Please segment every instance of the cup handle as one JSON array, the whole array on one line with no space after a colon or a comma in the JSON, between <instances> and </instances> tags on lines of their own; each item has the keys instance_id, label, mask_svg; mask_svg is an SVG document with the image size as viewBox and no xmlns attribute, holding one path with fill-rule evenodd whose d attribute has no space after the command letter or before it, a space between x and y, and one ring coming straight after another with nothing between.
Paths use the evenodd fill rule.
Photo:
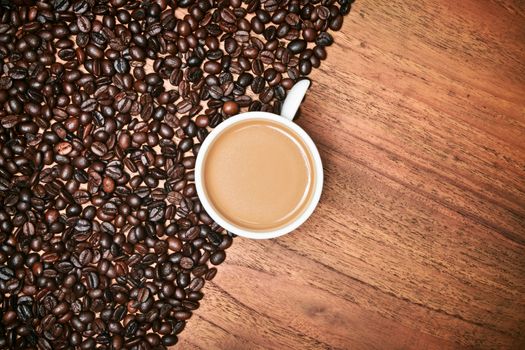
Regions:
<instances>
[{"instance_id":1,"label":"cup handle","mask_svg":"<svg viewBox=\"0 0 525 350\"><path fill-rule=\"evenodd\" d=\"M291 121L293 120L296 113L299 108L310 85L310 80L304 79L299 81L292 87L283 103L280 115Z\"/></svg>"}]
</instances>

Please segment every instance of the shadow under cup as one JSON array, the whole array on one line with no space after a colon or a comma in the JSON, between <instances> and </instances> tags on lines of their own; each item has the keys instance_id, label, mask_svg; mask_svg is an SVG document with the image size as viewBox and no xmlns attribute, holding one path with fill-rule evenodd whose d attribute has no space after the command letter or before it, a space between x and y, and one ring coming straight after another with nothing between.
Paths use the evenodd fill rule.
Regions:
<instances>
[{"instance_id":1,"label":"shadow under cup","mask_svg":"<svg viewBox=\"0 0 525 350\"><path fill-rule=\"evenodd\" d=\"M313 155L302 137L284 123L262 117L241 120L230 125L216 135L208 146L201 164L201 184L209 205L222 220L217 220L219 224L223 221L238 229L255 233L273 232L286 227L295 222L311 207L316 187L316 168Z\"/></svg>"}]
</instances>

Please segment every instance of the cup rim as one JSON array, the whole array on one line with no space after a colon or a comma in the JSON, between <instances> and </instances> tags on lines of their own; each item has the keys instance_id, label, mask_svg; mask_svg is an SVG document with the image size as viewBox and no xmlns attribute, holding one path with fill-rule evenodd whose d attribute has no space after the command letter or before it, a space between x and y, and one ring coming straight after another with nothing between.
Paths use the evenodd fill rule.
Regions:
<instances>
[{"instance_id":1,"label":"cup rim","mask_svg":"<svg viewBox=\"0 0 525 350\"><path fill-rule=\"evenodd\" d=\"M308 134L298 125L282 116L267 112L255 111L238 114L231 117L224 121L211 131L202 143L196 160L195 171L195 183L198 196L200 201L208 215L223 228L237 235L248 238L257 239L264 239L275 238L289 233L297 228L305 222L311 215L317 206L322 192L324 177L321 157L315 144ZM255 120L258 119L268 119L275 122L283 124L294 131L306 145L312 157L314 169L316 177L314 187L314 192L309 204L302 214L293 221L286 225L277 229L268 231L250 231L229 222L222 217L214 208L211 204L207 196L203 185L202 174L202 169L204 160L209 148L212 143L224 130L237 123L249 120Z\"/></svg>"}]
</instances>

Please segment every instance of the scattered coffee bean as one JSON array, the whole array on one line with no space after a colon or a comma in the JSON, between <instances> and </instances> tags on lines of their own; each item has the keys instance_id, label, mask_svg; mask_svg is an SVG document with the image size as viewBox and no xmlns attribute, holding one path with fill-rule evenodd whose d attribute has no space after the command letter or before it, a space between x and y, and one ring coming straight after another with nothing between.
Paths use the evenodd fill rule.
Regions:
<instances>
[{"instance_id":1,"label":"scattered coffee bean","mask_svg":"<svg viewBox=\"0 0 525 350\"><path fill-rule=\"evenodd\" d=\"M301 52L305 50L307 45L305 40L297 39L293 39L295 40L290 41L288 45L287 46L288 49L291 53L296 54Z\"/></svg>"},{"instance_id":2,"label":"scattered coffee bean","mask_svg":"<svg viewBox=\"0 0 525 350\"><path fill-rule=\"evenodd\" d=\"M224 103L223 108L224 113L230 116L237 114L238 114L239 110L239 106L236 102L232 101L228 101Z\"/></svg>"}]
</instances>

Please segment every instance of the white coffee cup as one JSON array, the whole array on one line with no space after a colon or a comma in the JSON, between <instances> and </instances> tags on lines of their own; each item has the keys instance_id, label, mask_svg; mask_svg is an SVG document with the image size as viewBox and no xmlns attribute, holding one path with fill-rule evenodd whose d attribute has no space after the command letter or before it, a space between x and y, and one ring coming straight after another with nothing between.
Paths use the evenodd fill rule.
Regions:
<instances>
[{"instance_id":1,"label":"white coffee cup","mask_svg":"<svg viewBox=\"0 0 525 350\"><path fill-rule=\"evenodd\" d=\"M310 85L310 81L305 79L298 82L292 87L283 103L281 115L265 112L248 112L239 114L228 118L211 131L204 141L201 146L196 160L195 173L195 182L198 195L201 202L205 210L212 219L225 229L237 235L248 238L259 239L265 239L279 237L292 231L301 225L310 217L317 205L321 195L323 184L323 169L321 159L318 151L314 143L307 133L300 127L292 121ZM261 118L270 120L274 122L282 124L296 133L306 146L312 157L315 176L315 182L313 186L313 194L305 210L296 219L284 226L274 230L261 232L262 231L251 231L234 224L225 219L212 205L206 193L204 182L203 163L210 148L213 147L213 141L225 130L237 123L252 120L262 119Z\"/></svg>"}]
</instances>

